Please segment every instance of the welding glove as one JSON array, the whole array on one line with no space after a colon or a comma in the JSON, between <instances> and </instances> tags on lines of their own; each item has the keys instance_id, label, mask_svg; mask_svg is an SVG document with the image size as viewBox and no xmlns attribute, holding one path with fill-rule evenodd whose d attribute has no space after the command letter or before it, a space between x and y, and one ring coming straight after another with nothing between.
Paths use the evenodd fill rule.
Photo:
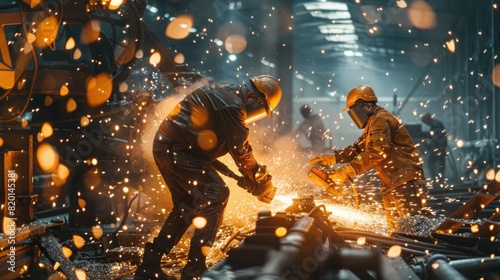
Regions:
<instances>
[{"instance_id":1,"label":"welding glove","mask_svg":"<svg viewBox=\"0 0 500 280\"><path fill-rule=\"evenodd\" d=\"M357 175L355 169L349 164L347 164L342 167L334 170L333 170L329 173L329 177L332 182L336 185L339 186L344 184L346 180L352 180L351 178L356 176Z\"/></svg>"},{"instance_id":2,"label":"welding glove","mask_svg":"<svg viewBox=\"0 0 500 280\"><path fill-rule=\"evenodd\" d=\"M265 165L260 166L255 174L255 183L256 187L252 193L252 195L257 196L258 200L266 203L270 203L273 199L275 195L276 189L272 182L272 176L268 173Z\"/></svg>"},{"instance_id":3,"label":"welding glove","mask_svg":"<svg viewBox=\"0 0 500 280\"><path fill-rule=\"evenodd\" d=\"M246 192L252 193L255 191L256 187L256 185L254 181L247 176L243 176L238 179L237 184L240 187L246 190L248 191Z\"/></svg>"},{"instance_id":4,"label":"welding glove","mask_svg":"<svg viewBox=\"0 0 500 280\"><path fill-rule=\"evenodd\" d=\"M335 165L337 163L336 160L335 154L326 154L318 156L317 156L313 158L308 161L308 164L319 165L321 165L327 167Z\"/></svg>"}]
</instances>

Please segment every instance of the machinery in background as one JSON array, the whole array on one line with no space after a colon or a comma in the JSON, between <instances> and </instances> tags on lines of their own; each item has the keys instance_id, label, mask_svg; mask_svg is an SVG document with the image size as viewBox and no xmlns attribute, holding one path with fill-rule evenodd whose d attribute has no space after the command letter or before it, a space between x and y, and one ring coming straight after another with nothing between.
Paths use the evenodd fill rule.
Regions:
<instances>
[{"instance_id":1,"label":"machinery in background","mask_svg":"<svg viewBox=\"0 0 500 280\"><path fill-rule=\"evenodd\" d=\"M441 234L430 236L418 236L403 234L397 234L390 237L368 232L339 227L329 220L329 214L323 205L316 206L312 197L294 199L293 204L284 211L273 214L268 211L263 211L259 213L254 232L245 232L245 236L232 235L220 249L227 250L227 257L203 275L201 279L226 280L234 279L253 280L296 279L480 279L495 279L500 277L500 241L494 235L485 241L488 246L478 246L478 242L466 242L471 238L456 236L444 239ZM237 246L228 250L229 244L235 239L244 240Z\"/></svg>"},{"instance_id":2,"label":"machinery in background","mask_svg":"<svg viewBox=\"0 0 500 280\"><path fill-rule=\"evenodd\" d=\"M201 79L199 74L187 71L185 65L175 63L169 51L141 20L148 1L125 1L118 7L112 8L110 1L87 0L83 1L57 0L34 1L22 0L0 5L0 126L0 138L5 145L0 145L0 154L6 154L12 146L11 140L26 135L33 135L32 162L33 170L32 174L18 174L33 177L33 193L39 194L35 209L41 217L45 216L44 211L60 212L70 211L70 226L93 226L97 220L106 223L116 222L116 218L124 213L128 201L120 201L120 196L113 194L114 186L123 184L124 180L131 178L130 185L140 185L132 180L145 172L144 159L136 147L143 141L141 133L144 129L146 117L150 119L152 113L150 108L176 91ZM59 164L56 170L43 170L36 155L39 147L44 144L56 152ZM153 48L162 59L155 67L149 63L149 53ZM89 190L92 186L96 188L101 195L92 194ZM84 200L87 207L81 207Z\"/></svg>"},{"instance_id":3,"label":"machinery in background","mask_svg":"<svg viewBox=\"0 0 500 280\"><path fill-rule=\"evenodd\" d=\"M61 271L70 279L75 279L74 270L68 256L62 254L58 243L49 232L57 232L60 243L71 242L74 235L86 236L94 226L111 225L117 228L101 228L102 235L112 240L125 223L133 198L121 195L119 186L130 177L130 184L137 185L132 176L145 172L144 162L139 161L142 157L134 157L131 146L142 141L139 134L146 111L158 101L201 78L197 73L188 72L185 65L174 63L169 51L144 24L142 17L148 1L136 0L125 1L118 7L111 8L111 1L79 0L47 0L41 1L19 0L0 4L0 125L0 181L5 189L0 196L3 207L0 217L4 224L12 222L7 218L18 218L7 234L0 234L0 261L0 273L13 279L42 264L46 267L57 267L56 263L65 265L53 269ZM148 64L150 49L155 49L162 59L156 66ZM6 263L13 251L18 257L13 268ZM44 170L39 160L53 159L49 170ZM7 212L9 200L16 205L16 212L11 215ZM37 157L37 153L42 145L51 152ZM16 187L10 196L8 188L11 179ZM100 244L94 252L103 253L102 239L98 237ZM49 218L60 215L63 219L55 220ZM40 254L48 262L40 261ZM7 272L10 267L15 273Z\"/></svg>"}]
</instances>

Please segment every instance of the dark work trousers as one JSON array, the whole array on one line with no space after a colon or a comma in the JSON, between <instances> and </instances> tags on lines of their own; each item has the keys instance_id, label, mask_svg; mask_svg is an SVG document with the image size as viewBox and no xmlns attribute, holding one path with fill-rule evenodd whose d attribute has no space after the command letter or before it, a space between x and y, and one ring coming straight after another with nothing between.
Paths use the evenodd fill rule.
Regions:
<instances>
[{"instance_id":1,"label":"dark work trousers","mask_svg":"<svg viewBox=\"0 0 500 280\"><path fill-rule=\"evenodd\" d=\"M393 231L397 226L398 217L421 215L428 216L432 213L428 207L427 194L427 189L425 184L417 184L413 181L410 181L390 191L382 193L384 207L388 231Z\"/></svg>"},{"instance_id":2,"label":"dark work trousers","mask_svg":"<svg viewBox=\"0 0 500 280\"><path fill-rule=\"evenodd\" d=\"M200 248L204 246L212 246L223 217L229 195L229 189L208 159L202 155L172 142L157 132L153 145L153 153L155 161L164 180L171 193L173 203L173 207L162 227L155 242L168 252L175 246L192 223L193 218L202 217L206 219L206 226L200 229L195 229L191 242L191 249Z\"/></svg>"}]
</instances>

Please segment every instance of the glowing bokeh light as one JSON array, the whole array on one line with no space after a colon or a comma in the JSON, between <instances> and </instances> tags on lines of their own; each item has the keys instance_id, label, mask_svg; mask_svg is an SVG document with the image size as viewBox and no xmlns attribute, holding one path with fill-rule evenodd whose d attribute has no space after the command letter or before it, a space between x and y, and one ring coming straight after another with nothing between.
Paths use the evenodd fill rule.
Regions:
<instances>
[{"instance_id":1,"label":"glowing bokeh light","mask_svg":"<svg viewBox=\"0 0 500 280\"><path fill-rule=\"evenodd\" d=\"M67 100L66 107L66 111L69 113L75 111L77 109L77 105L76 101L72 98L70 98Z\"/></svg>"},{"instance_id":2,"label":"glowing bokeh light","mask_svg":"<svg viewBox=\"0 0 500 280\"><path fill-rule=\"evenodd\" d=\"M46 143L43 143L37 148L36 157L40 167L44 172L49 173L50 173L55 170L59 163L59 157L58 153L50 144Z\"/></svg>"},{"instance_id":3,"label":"glowing bokeh light","mask_svg":"<svg viewBox=\"0 0 500 280\"><path fill-rule=\"evenodd\" d=\"M119 86L119 92L123 93L127 91L128 89L128 84L126 82L122 82Z\"/></svg>"},{"instance_id":4,"label":"glowing bokeh light","mask_svg":"<svg viewBox=\"0 0 500 280\"><path fill-rule=\"evenodd\" d=\"M451 41L450 39L447 43L446 41L446 45L448 49L451 53L454 53L456 49L455 42L452 38Z\"/></svg>"},{"instance_id":5,"label":"glowing bokeh light","mask_svg":"<svg viewBox=\"0 0 500 280\"><path fill-rule=\"evenodd\" d=\"M140 49L136 51L135 56L137 59L142 59L144 55L144 51L143 53L142 49Z\"/></svg>"},{"instance_id":6,"label":"glowing bokeh light","mask_svg":"<svg viewBox=\"0 0 500 280\"><path fill-rule=\"evenodd\" d=\"M405 0L397 0L396 4L397 6L398 7L402 9L406 8L407 6L407 4Z\"/></svg>"},{"instance_id":7,"label":"glowing bokeh light","mask_svg":"<svg viewBox=\"0 0 500 280\"><path fill-rule=\"evenodd\" d=\"M199 127L200 126L204 125L208 120L208 114L207 110L203 107L199 106L192 108L191 116L190 116L192 124Z\"/></svg>"},{"instance_id":8,"label":"glowing bokeh light","mask_svg":"<svg viewBox=\"0 0 500 280\"><path fill-rule=\"evenodd\" d=\"M44 98L43 103L45 106L49 106L52 105L53 99L52 101L52 97L48 96L45 96L45 100Z\"/></svg>"},{"instance_id":9,"label":"glowing bokeh light","mask_svg":"<svg viewBox=\"0 0 500 280\"><path fill-rule=\"evenodd\" d=\"M390 258L396 258L400 256L402 252L402 250L401 246L397 245L394 245L390 247L387 253L387 256Z\"/></svg>"},{"instance_id":10,"label":"glowing bokeh light","mask_svg":"<svg viewBox=\"0 0 500 280\"><path fill-rule=\"evenodd\" d=\"M198 144L200 148L206 151L212 150L215 147L217 143L217 135L211 130L205 129L207 130L203 130L198 134L197 139Z\"/></svg>"},{"instance_id":11,"label":"glowing bokeh light","mask_svg":"<svg viewBox=\"0 0 500 280\"><path fill-rule=\"evenodd\" d=\"M174 62L178 64L183 64L185 62L185 58L184 54L180 53L177 53L174 58Z\"/></svg>"},{"instance_id":12,"label":"glowing bokeh light","mask_svg":"<svg viewBox=\"0 0 500 280\"><path fill-rule=\"evenodd\" d=\"M44 139L43 135L40 131L38 134L37 132L37 140L38 142L42 142Z\"/></svg>"},{"instance_id":13,"label":"glowing bokeh light","mask_svg":"<svg viewBox=\"0 0 500 280\"><path fill-rule=\"evenodd\" d=\"M123 4L123 0L111 0L108 7L111 10L116 10Z\"/></svg>"},{"instance_id":14,"label":"glowing bokeh light","mask_svg":"<svg viewBox=\"0 0 500 280\"><path fill-rule=\"evenodd\" d=\"M86 204L86 201L84 199L80 198L78 198L78 206L81 208L85 208Z\"/></svg>"},{"instance_id":15,"label":"glowing bokeh light","mask_svg":"<svg viewBox=\"0 0 500 280\"><path fill-rule=\"evenodd\" d=\"M94 238L98 239L102 237L103 235L103 229L99 226L92 226L92 233Z\"/></svg>"},{"instance_id":16,"label":"glowing bokeh light","mask_svg":"<svg viewBox=\"0 0 500 280\"><path fill-rule=\"evenodd\" d=\"M62 249L63 254L66 258L70 258L72 254L73 253L71 249L65 246L63 246Z\"/></svg>"},{"instance_id":17,"label":"glowing bokeh light","mask_svg":"<svg viewBox=\"0 0 500 280\"><path fill-rule=\"evenodd\" d=\"M60 89L60 96L64 96L68 95L69 91L68 87L66 85L62 85Z\"/></svg>"},{"instance_id":18,"label":"glowing bokeh light","mask_svg":"<svg viewBox=\"0 0 500 280\"><path fill-rule=\"evenodd\" d=\"M59 187L65 184L67 179L69 176L70 172L68 168L63 164L58 164L57 169L56 167L56 172L57 173L53 174L53 181L55 186L58 187Z\"/></svg>"},{"instance_id":19,"label":"glowing bokeh light","mask_svg":"<svg viewBox=\"0 0 500 280\"><path fill-rule=\"evenodd\" d=\"M156 52L152 53L149 59L149 64L153 65L155 67L160 63L161 59L161 54L159 52Z\"/></svg>"},{"instance_id":20,"label":"glowing bokeh light","mask_svg":"<svg viewBox=\"0 0 500 280\"><path fill-rule=\"evenodd\" d=\"M41 3L42 0L32 0L26 1L26 0L23 2L29 3L31 9L32 8L33 8L37 6Z\"/></svg>"},{"instance_id":21,"label":"glowing bokeh light","mask_svg":"<svg viewBox=\"0 0 500 280\"><path fill-rule=\"evenodd\" d=\"M100 23L100 22L95 20L91 20L84 25L81 32L80 38L80 42L84 44L90 44L96 42L99 38L101 30Z\"/></svg>"},{"instance_id":22,"label":"glowing bokeh light","mask_svg":"<svg viewBox=\"0 0 500 280\"><path fill-rule=\"evenodd\" d=\"M202 246L201 250L203 255L206 256L208 256L210 253L212 247L210 246Z\"/></svg>"},{"instance_id":23,"label":"glowing bokeh light","mask_svg":"<svg viewBox=\"0 0 500 280\"><path fill-rule=\"evenodd\" d=\"M173 39L182 39L187 37L193 25L193 20L191 16L189 15L180 15L169 23L165 31L165 36L166 36Z\"/></svg>"},{"instance_id":24,"label":"glowing bokeh light","mask_svg":"<svg viewBox=\"0 0 500 280\"><path fill-rule=\"evenodd\" d=\"M78 280L85 280L87 279L87 275L85 270L79 269L75 269L75 274Z\"/></svg>"},{"instance_id":25,"label":"glowing bokeh light","mask_svg":"<svg viewBox=\"0 0 500 280\"><path fill-rule=\"evenodd\" d=\"M33 44L36 40L36 35L32 33L28 33L27 35L27 39L26 37L28 43L31 44Z\"/></svg>"},{"instance_id":26,"label":"glowing bokeh light","mask_svg":"<svg viewBox=\"0 0 500 280\"><path fill-rule=\"evenodd\" d=\"M479 225L475 224L473 224L472 226L471 224L470 230L472 233L476 233L479 232Z\"/></svg>"},{"instance_id":27,"label":"glowing bokeh light","mask_svg":"<svg viewBox=\"0 0 500 280\"><path fill-rule=\"evenodd\" d=\"M359 246L362 246L366 244L366 237L358 237L356 244Z\"/></svg>"},{"instance_id":28,"label":"glowing bokeh light","mask_svg":"<svg viewBox=\"0 0 500 280\"><path fill-rule=\"evenodd\" d=\"M81 236L77 235L73 235L73 244L74 244L76 248L80 249L81 248L85 245L85 241Z\"/></svg>"},{"instance_id":29,"label":"glowing bokeh light","mask_svg":"<svg viewBox=\"0 0 500 280\"><path fill-rule=\"evenodd\" d=\"M80 119L80 122L81 126L85 127L86 126L90 123L90 119L86 116L82 116Z\"/></svg>"},{"instance_id":30,"label":"glowing bokeh light","mask_svg":"<svg viewBox=\"0 0 500 280\"><path fill-rule=\"evenodd\" d=\"M201 229L205 227L207 223L207 222L206 218L202 217L195 217L192 221L193 226L197 229Z\"/></svg>"},{"instance_id":31,"label":"glowing bokeh light","mask_svg":"<svg viewBox=\"0 0 500 280\"><path fill-rule=\"evenodd\" d=\"M51 125L47 122L44 122L41 128L41 132L44 138L47 138L53 135L53 129Z\"/></svg>"},{"instance_id":32,"label":"glowing bokeh light","mask_svg":"<svg viewBox=\"0 0 500 280\"><path fill-rule=\"evenodd\" d=\"M489 168L486 172L485 176L488 181L491 181L495 179L495 170L493 168Z\"/></svg>"},{"instance_id":33,"label":"glowing bokeh light","mask_svg":"<svg viewBox=\"0 0 500 280\"><path fill-rule=\"evenodd\" d=\"M180 105L181 104L177 104L171 111L169 114L169 117L172 117L180 113L182 109Z\"/></svg>"},{"instance_id":34,"label":"glowing bokeh light","mask_svg":"<svg viewBox=\"0 0 500 280\"><path fill-rule=\"evenodd\" d=\"M78 48L76 48L73 54L73 59L76 60L80 59L82 57L82 53L80 49Z\"/></svg>"},{"instance_id":35,"label":"glowing bokeh light","mask_svg":"<svg viewBox=\"0 0 500 280\"><path fill-rule=\"evenodd\" d=\"M73 37L69 37L67 41L66 42L65 46L65 50L69 50L73 49L76 45L76 43Z\"/></svg>"},{"instance_id":36,"label":"glowing bokeh light","mask_svg":"<svg viewBox=\"0 0 500 280\"><path fill-rule=\"evenodd\" d=\"M495 86L500 87L500 64L498 64L494 66L492 74L492 82L493 82Z\"/></svg>"},{"instance_id":37,"label":"glowing bokeh light","mask_svg":"<svg viewBox=\"0 0 500 280\"><path fill-rule=\"evenodd\" d=\"M93 77L88 80L86 85L87 89L87 102L90 107L95 107L104 104L108 100L112 93L113 84L111 78L108 73L104 72Z\"/></svg>"},{"instance_id":38,"label":"glowing bokeh light","mask_svg":"<svg viewBox=\"0 0 500 280\"><path fill-rule=\"evenodd\" d=\"M242 52L246 49L247 45L247 40L241 35L230 35L225 41L225 48L229 53L234 54L238 54Z\"/></svg>"},{"instance_id":39,"label":"glowing bokeh light","mask_svg":"<svg viewBox=\"0 0 500 280\"><path fill-rule=\"evenodd\" d=\"M275 236L279 238L286 236L287 232L287 229L284 227L279 227L277 228L276 228L275 232Z\"/></svg>"},{"instance_id":40,"label":"glowing bokeh light","mask_svg":"<svg viewBox=\"0 0 500 280\"><path fill-rule=\"evenodd\" d=\"M420 29L433 29L436 25L436 16L434 11L432 7L424 1L418 0L413 2L410 6L408 13L410 22L416 27Z\"/></svg>"}]
</instances>

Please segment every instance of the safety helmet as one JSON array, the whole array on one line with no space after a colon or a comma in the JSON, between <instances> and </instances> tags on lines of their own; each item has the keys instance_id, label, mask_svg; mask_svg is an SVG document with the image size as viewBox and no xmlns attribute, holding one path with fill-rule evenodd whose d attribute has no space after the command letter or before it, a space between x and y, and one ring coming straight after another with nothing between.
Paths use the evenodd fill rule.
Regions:
<instances>
[{"instance_id":1,"label":"safety helmet","mask_svg":"<svg viewBox=\"0 0 500 280\"><path fill-rule=\"evenodd\" d=\"M364 101L371 102L377 102L378 100L375 94L373 89L370 86L366 85L362 85L354 87L350 90L347 96L346 103L346 107L341 110L345 111L349 109L360 99Z\"/></svg>"},{"instance_id":2,"label":"safety helmet","mask_svg":"<svg viewBox=\"0 0 500 280\"><path fill-rule=\"evenodd\" d=\"M369 113L363 108L365 103L363 102L377 102L378 100L373 90L370 86L365 85L361 85L355 87L350 90L347 96L346 103L346 107L341 110L344 111L349 109L348 113L349 115L356 125L360 129L364 128L366 124L369 117Z\"/></svg>"},{"instance_id":3,"label":"safety helmet","mask_svg":"<svg viewBox=\"0 0 500 280\"><path fill-rule=\"evenodd\" d=\"M250 123L256 121L265 117L266 115L272 118L272 110L276 108L281 99L282 95L282 90L280 85L276 78L268 75L261 75L250 78L250 80L257 90L262 94L264 98L257 98L257 100L251 104L245 104L245 108L247 113L246 123Z\"/></svg>"},{"instance_id":4,"label":"safety helmet","mask_svg":"<svg viewBox=\"0 0 500 280\"><path fill-rule=\"evenodd\" d=\"M429 113L424 113L421 117L421 121L426 124L431 124L433 118L431 114Z\"/></svg>"},{"instance_id":5,"label":"safety helmet","mask_svg":"<svg viewBox=\"0 0 500 280\"><path fill-rule=\"evenodd\" d=\"M304 118L308 118L313 112L312 108L311 107L307 105L303 105L302 107L301 105L300 112L303 117Z\"/></svg>"}]
</instances>

